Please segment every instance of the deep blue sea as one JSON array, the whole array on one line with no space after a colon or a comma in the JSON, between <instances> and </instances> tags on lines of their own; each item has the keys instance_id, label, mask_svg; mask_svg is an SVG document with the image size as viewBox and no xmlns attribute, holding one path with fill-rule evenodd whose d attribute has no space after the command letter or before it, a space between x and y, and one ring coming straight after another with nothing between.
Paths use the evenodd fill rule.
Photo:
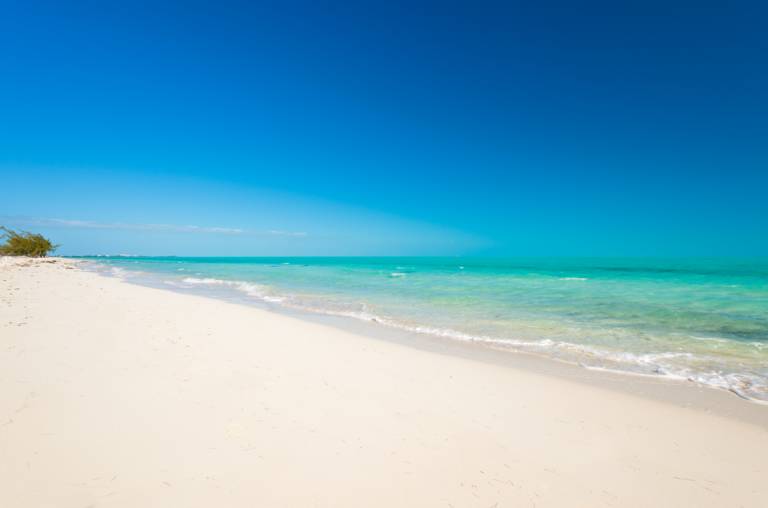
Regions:
<instances>
[{"instance_id":1,"label":"deep blue sea","mask_svg":"<svg viewBox=\"0 0 768 508\"><path fill-rule=\"evenodd\" d=\"M593 368L685 379L701 384L727 389L747 398L768 402L768 259L756 259L482 258L372 257L350 258L287 258L86 257L95 269L125 278L147 277L168 288L197 288L215 295L234 293L253 301L377 322L382 325L443 337L447 340L471 341L504 350L533 352Z\"/></svg>"}]
</instances>

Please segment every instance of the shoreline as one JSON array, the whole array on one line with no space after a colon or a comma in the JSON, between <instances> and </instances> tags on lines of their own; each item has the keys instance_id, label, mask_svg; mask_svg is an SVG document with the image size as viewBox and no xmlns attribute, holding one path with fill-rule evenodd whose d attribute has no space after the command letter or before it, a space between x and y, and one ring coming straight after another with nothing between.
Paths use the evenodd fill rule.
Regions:
<instances>
[{"instance_id":1,"label":"shoreline","mask_svg":"<svg viewBox=\"0 0 768 508\"><path fill-rule=\"evenodd\" d=\"M472 342L407 330L380 322L314 311L247 297L227 290L215 293L204 287L182 287L163 284L159 277L126 277L101 271L97 268L83 268L87 271L123 282L174 293L191 295L228 302L310 322L329 326L369 338L387 341L413 348L435 353L458 356L465 359L554 376L567 380L647 398L653 400L739 419L768 429L768 402L748 398L735 391L704 384L686 379L591 367L541 353L497 347L481 342ZM76 262L107 268L96 261L72 259Z\"/></svg>"},{"instance_id":2,"label":"shoreline","mask_svg":"<svg viewBox=\"0 0 768 508\"><path fill-rule=\"evenodd\" d=\"M512 355L456 343L400 343L400 337L374 337L361 331L222 300L133 284L72 267L69 260L0 261L0 472L10 486L0 494L3 506L457 506L760 506L768 502L764 479L768 469L767 409L721 391L662 380L649 381L594 371L528 355Z\"/></svg>"}]
</instances>

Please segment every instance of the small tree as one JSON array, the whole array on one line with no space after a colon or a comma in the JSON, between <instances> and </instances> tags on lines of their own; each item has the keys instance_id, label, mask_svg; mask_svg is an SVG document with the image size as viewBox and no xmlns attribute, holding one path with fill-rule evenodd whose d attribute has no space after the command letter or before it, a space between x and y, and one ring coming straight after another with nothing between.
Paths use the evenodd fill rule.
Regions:
<instances>
[{"instance_id":1,"label":"small tree","mask_svg":"<svg viewBox=\"0 0 768 508\"><path fill-rule=\"evenodd\" d=\"M5 239L5 243L0 246L0 255L17 256L44 257L55 250L59 246L53 244L50 240L39 234L35 234L27 232L17 232L0 225L0 231L4 232L0 237Z\"/></svg>"}]
</instances>

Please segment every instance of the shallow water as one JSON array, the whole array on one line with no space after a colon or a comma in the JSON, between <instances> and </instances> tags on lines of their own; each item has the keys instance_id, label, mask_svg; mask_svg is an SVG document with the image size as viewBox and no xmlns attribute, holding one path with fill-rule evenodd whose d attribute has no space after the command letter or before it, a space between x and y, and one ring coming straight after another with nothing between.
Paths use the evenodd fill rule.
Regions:
<instances>
[{"instance_id":1,"label":"shallow water","mask_svg":"<svg viewBox=\"0 0 768 508\"><path fill-rule=\"evenodd\" d=\"M194 258L172 257L94 257L101 269L127 278L140 274L170 288L193 288L213 294L239 294L247 299L377 322L394 327L466 341L481 342L497 348L537 352L589 367L688 379L702 384L731 390L744 397L768 402L768 259L595 259L408 258Z\"/></svg>"}]
</instances>

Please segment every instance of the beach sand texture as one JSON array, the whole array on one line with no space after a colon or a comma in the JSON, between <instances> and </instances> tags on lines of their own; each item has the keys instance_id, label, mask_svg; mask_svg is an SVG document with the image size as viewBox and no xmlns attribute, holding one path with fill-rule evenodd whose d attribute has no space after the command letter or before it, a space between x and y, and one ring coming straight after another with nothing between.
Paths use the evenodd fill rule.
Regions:
<instances>
[{"instance_id":1,"label":"beach sand texture","mask_svg":"<svg viewBox=\"0 0 768 508\"><path fill-rule=\"evenodd\" d=\"M398 507L545 507L549 506L768 507L768 430L759 424L549 375L406 346L243 305L134 285L78 269L72 260L0 259L0 505L4 507Z\"/></svg>"}]
</instances>

